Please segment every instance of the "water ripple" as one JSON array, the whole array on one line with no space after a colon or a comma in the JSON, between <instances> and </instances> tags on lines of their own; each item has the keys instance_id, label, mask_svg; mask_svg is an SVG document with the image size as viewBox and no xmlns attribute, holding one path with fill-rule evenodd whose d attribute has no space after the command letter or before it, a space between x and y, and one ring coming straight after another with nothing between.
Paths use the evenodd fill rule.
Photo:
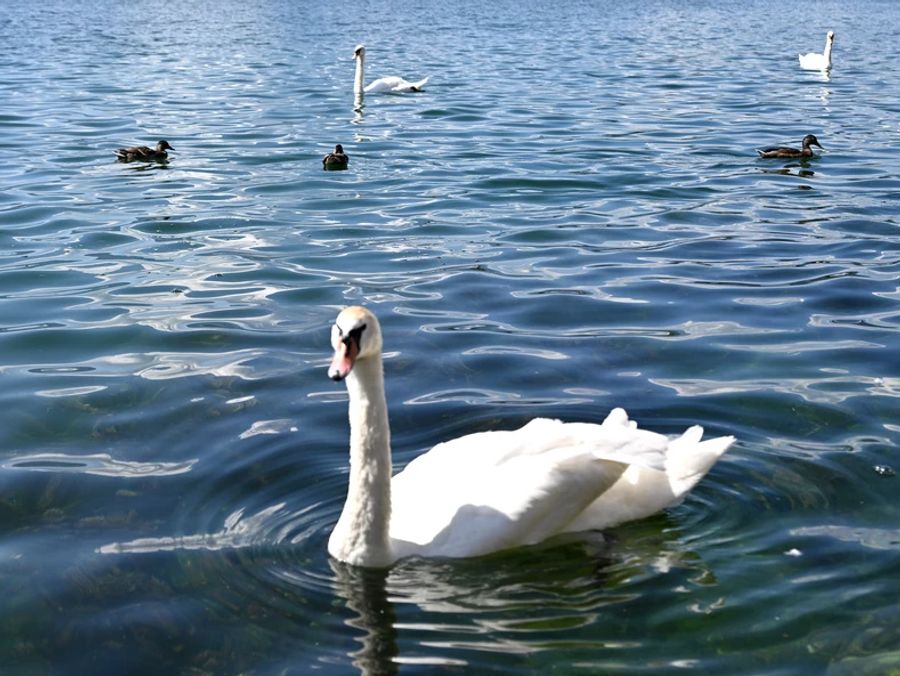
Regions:
<instances>
[{"instance_id":1,"label":"water ripple","mask_svg":"<svg viewBox=\"0 0 900 676\"><path fill-rule=\"evenodd\" d=\"M135 462L116 459L107 454L82 455L78 456L59 453L40 453L15 457L0 464L0 468L44 472L82 473L93 475L115 477L165 477L189 472L198 461L197 459L177 463L167 462Z\"/></svg>"},{"instance_id":2,"label":"water ripple","mask_svg":"<svg viewBox=\"0 0 900 676\"><path fill-rule=\"evenodd\" d=\"M284 673L303 668L384 673L412 670L762 673L878 673L895 667L897 547L889 526L897 520L896 468L900 244L897 227L896 83L890 78L896 9L874 0L829 7L829 27L792 3L491 3L367 3L362 7L278 2L210 9L206 3L51 2L8 4L0 25L0 311L0 577L11 582L2 607L9 637L0 647L1 663L24 672ZM397 468L442 440L485 429L514 427L535 414L596 422L617 404L654 429L673 434L694 423L740 441L680 506L637 524L470 561L407 560L386 571L357 571L327 559L326 540L340 510L347 479L346 392L327 378L328 328L339 308L353 302L375 306L385 331L387 387ZM351 49L362 38L370 45L371 69L433 76L421 95L353 98ZM825 77L797 69L795 51L839 25L836 67ZM828 149L811 160L757 160L757 146L795 142L810 130ZM113 149L163 137L177 148L164 163L116 163ZM347 172L322 172L321 156L340 141L352 158ZM584 47L586 26L608 26Z\"/></svg>"}]
</instances>

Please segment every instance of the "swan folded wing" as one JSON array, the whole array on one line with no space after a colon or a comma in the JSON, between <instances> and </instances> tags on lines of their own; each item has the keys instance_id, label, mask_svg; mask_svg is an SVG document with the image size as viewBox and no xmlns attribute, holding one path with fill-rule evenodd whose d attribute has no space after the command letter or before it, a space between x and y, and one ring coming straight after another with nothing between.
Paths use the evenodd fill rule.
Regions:
<instances>
[{"instance_id":1,"label":"swan folded wing","mask_svg":"<svg viewBox=\"0 0 900 676\"><path fill-rule=\"evenodd\" d=\"M416 82L407 83L410 91L418 91L422 90L427 83L430 77L426 77Z\"/></svg>"},{"instance_id":2,"label":"swan folded wing","mask_svg":"<svg viewBox=\"0 0 900 676\"><path fill-rule=\"evenodd\" d=\"M427 82L429 78L427 77L417 82L410 82L399 76L387 76L375 80L364 88L364 92L368 93L391 92L408 92L421 90Z\"/></svg>"},{"instance_id":3,"label":"swan folded wing","mask_svg":"<svg viewBox=\"0 0 900 676\"><path fill-rule=\"evenodd\" d=\"M440 443L427 452L412 460L401 473L411 481L427 481L429 476L436 476L436 468L457 467L464 465L472 472L495 468L515 458L532 455L543 455L563 449L577 449L596 458L612 460L629 464L639 464L661 470L665 468L665 455L669 442L665 436L645 430L639 430L634 422L629 420L621 408L613 410L602 424L563 422L555 419L535 418L517 430L479 432Z\"/></svg>"},{"instance_id":4,"label":"swan folded wing","mask_svg":"<svg viewBox=\"0 0 900 676\"><path fill-rule=\"evenodd\" d=\"M692 426L680 437L671 441L666 455L665 470L661 471L637 465L630 465L612 487L597 498L575 519L566 528L567 532L609 528L630 521L648 517L680 502L684 497L706 474L720 457L735 441L734 437L728 436L701 441L703 430L701 426Z\"/></svg>"},{"instance_id":5,"label":"swan folded wing","mask_svg":"<svg viewBox=\"0 0 900 676\"><path fill-rule=\"evenodd\" d=\"M458 464L435 463L425 482L422 470L406 476L404 471L392 481L392 513L390 535L398 550L404 543L415 545L410 552L426 555L467 556L483 554L519 545L537 543L559 532L597 496L614 484L627 467L624 463L595 458L580 448L569 447L538 455L515 456L495 466L470 467L461 457Z\"/></svg>"},{"instance_id":6,"label":"swan folded wing","mask_svg":"<svg viewBox=\"0 0 900 676\"><path fill-rule=\"evenodd\" d=\"M827 63L823 54L814 53L800 54L798 55L801 68L812 70L822 69Z\"/></svg>"},{"instance_id":7,"label":"swan folded wing","mask_svg":"<svg viewBox=\"0 0 900 676\"><path fill-rule=\"evenodd\" d=\"M631 464L664 475L665 451L669 442L664 436L638 429L625 415L614 412L604 425L536 419L516 431L477 433L441 444L413 461L392 480L392 502L391 536L397 549L427 555L472 556L524 544L533 544L562 531L594 501L617 482Z\"/></svg>"}]
</instances>

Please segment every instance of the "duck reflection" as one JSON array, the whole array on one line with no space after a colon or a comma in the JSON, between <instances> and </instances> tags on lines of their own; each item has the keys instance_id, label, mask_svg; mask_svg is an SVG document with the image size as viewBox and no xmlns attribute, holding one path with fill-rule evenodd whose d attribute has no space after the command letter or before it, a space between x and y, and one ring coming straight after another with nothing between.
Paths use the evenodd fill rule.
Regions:
<instances>
[{"instance_id":1,"label":"duck reflection","mask_svg":"<svg viewBox=\"0 0 900 676\"><path fill-rule=\"evenodd\" d=\"M773 168L765 167L760 168L761 173L770 174L774 174L790 176L791 175L803 178L810 178L815 176L816 172L810 168L810 163L808 158L795 159L790 160L781 166Z\"/></svg>"}]
</instances>

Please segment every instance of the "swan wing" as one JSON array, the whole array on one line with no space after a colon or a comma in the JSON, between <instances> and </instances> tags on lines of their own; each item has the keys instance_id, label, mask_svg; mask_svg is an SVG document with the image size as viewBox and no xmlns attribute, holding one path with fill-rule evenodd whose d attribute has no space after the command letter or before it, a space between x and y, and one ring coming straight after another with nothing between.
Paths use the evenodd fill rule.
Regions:
<instances>
[{"instance_id":1,"label":"swan wing","mask_svg":"<svg viewBox=\"0 0 900 676\"><path fill-rule=\"evenodd\" d=\"M407 83L409 86L409 91L421 91L429 80L429 77L427 77L415 82Z\"/></svg>"},{"instance_id":2,"label":"swan wing","mask_svg":"<svg viewBox=\"0 0 900 676\"><path fill-rule=\"evenodd\" d=\"M602 425L535 419L517 431L481 432L444 443L414 460L392 480L391 538L398 555L472 556L524 544L532 544L569 529L566 527L599 497L614 486L631 466L664 475L668 438L636 427L621 409L614 410Z\"/></svg>"},{"instance_id":3,"label":"swan wing","mask_svg":"<svg viewBox=\"0 0 900 676\"><path fill-rule=\"evenodd\" d=\"M801 54L798 55L801 68L809 70L820 70L827 67L827 62L823 54L816 53Z\"/></svg>"},{"instance_id":4,"label":"swan wing","mask_svg":"<svg viewBox=\"0 0 900 676\"><path fill-rule=\"evenodd\" d=\"M568 532L609 528L633 520L644 518L676 504L702 479L715 463L736 440L732 435L701 441L703 430L701 426L692 426L680 437L671 441L667 449L664 471L632 464L625 471L612 487L594 500L567 528Z\"/></svg>"},{"instance_id":5,"label":"swan wing","mask_svg":"<svg viewBox=\"0 0 900 676\"><path fill-rule=\"evenodd\" d=\"M378 93L393 92L397 93L404 92L417 91L421 90L428 81L427 77L417 82L410 82L399 76L387 76L375 80L364 88L364 92L369 93Z\"/></svg>"}]
</instances>

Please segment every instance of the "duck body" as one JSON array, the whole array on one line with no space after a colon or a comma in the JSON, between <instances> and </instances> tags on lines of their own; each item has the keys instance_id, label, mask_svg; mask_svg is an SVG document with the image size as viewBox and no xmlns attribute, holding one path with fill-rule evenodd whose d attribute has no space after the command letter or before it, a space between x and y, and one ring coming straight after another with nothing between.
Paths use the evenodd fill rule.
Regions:
<instances>
[{"instance_id":1,"label":"duck body","mask_svg":"<svg viewBox=\"0 0 900 676\"><path fill-rule=\"evenodd\" d=\"M418 81L412 82L398 76L387 76L375 80L368 85L364 86L364 66L366 50L365 45L357 45L354 51L354 58L356 62L354 89L355 94L366 93L393 93L416 92L422 91L429 78L424 78Z\"/></svg>"},{"instance_id":2,"label":"duck body","mask_svg":"<svg viewBox=\"0 0 900 676\"><path fill-rule=\"evenodd\" d=\"M814 156L811 146L814 145L822 149L822 147L814 135L810 134L803 137L800 149L791 147L781 146L775 146L756 150L762 158L808 158Z\"/></svg>"},{"instance_id":3,"label":"duck body","mask_svg":"<svg viewBox=\"0 0 900 676\"><path fill-rule=\"evenodd\" d=\"M812 52L798 55L801 68L808 70L827 71L831 69L832 65L832 52L835 34L834 31L829 31L826 36L826 41L823 53L818 53Z\"/></svg>"},{"instance_id":4,"label":"duck body","mask_svg":"<svg viewBox=\"0 0 900 676\"><path fill-rule=\"evenodd\" d=\"M337 144L335 147L334 152L329 153L323 157L322 163L325 170L342 170L347 169L349 161L349 156L345 154L341 144Z\"/></svg>"},{"instance_id":5,"label":"duck body","mask_svg":"<svg viewBox=\"0 0 900 676\"><path fill-rule=\"evenodd\" d=\"M166 140L159 140L154 148L146 146L137 146L125 148L120 148L115 151L116 158L121 161L149 161L164 160L168 158L166 150L175 150Z\"/></svg>"},{"instance_id":6,"label":"duck body","mask_svg":"<svg viewBox=\"0 0 900 676\"><path fill-rule=\"evenodd\" d=\"M391 478L390 434L384 393L380 328L374 315L363 307L350 307L341 312L331 333L335 354L329 372L330 378L347 382L351 433L350 476L345 507L329 539L328 551L334 558L357 566L384 567L406 556L468 557L539 542L558 534L611 527L629 520L643 518L679 501L705 474L734 441L733 436L701 441L702 429L696 425L675 440L637 427L621 408L613 410L602 424L565 422L538 417L517 430L479 432L442 443L410 462L406 468Z\"/></svg>"}]
</instances>

